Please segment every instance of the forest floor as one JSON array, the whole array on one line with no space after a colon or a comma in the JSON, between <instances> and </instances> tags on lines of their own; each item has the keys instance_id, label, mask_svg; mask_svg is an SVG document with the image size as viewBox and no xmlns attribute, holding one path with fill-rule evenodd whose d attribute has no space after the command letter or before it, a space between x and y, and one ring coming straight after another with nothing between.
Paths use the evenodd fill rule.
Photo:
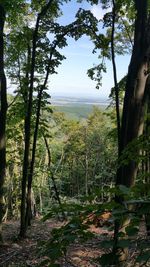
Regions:
<instances>
[{"instance_id":1,"label":"forest floor","mask_svg":"<svg viewBox=\"0 0 150 267\"><path fill-rule=\"evenodd\" d=\"M23 240L17 239L18 234L19 230L19 221L10 221L3 224L3 232L4 244L0 248L0 266L5 267L17 267L38 266L41 261L44 260L39 253L39 242L49 240L51 230L56 227L60 227L63 223L59 222L55 220L48 220L44 222L39 219L33 220L33 222L27 233L27 237ZM63 267L94 267L99 266L94 262L94 258L96 258L102 254L103 250L99 248L99 242L105 239L108 235L112 235L108 231L103 229L97 228L93 226L90 230L96 233L95 238L94 238L86 243L82 244L77 243L73 245L71 245L68 254L66 258L61 260L60 265Z\"/></svg>"},{"instance_id":2,"label":"forest floor","mask_svg":"<svg viewBox=\"0 0 150 267\"><path fill-rule=\"evenodd\" d=\"M0 267L27 267L38 266L45 258L40 255L39 250L39 241L45 241L49 239L51 230L56 227L60 227L63 223L59 222L55 220L48 220L44 222L39 219L33 220L33 222L27 233L27 237L23 240L16 239L18 235L19 229L19 221L10 221L3 224L3 230L4 244L0 248ZM102 255L105 251L100 245L103 240L107 240L112 238L112 232L109 232L105 229L92 226L91 231L95 233L95 237L86 243L82 244L76 243L70 246L68 253L66 258L59 261L61 267L95 267L100 266L95 261L96 258ZM134 265L130 259L130 265L126 265L132 267L138 265ZM132 255L136 253L135 249L131 251ZM45 264L44 266L49 266Z\"/></svg>"}]
</instances>

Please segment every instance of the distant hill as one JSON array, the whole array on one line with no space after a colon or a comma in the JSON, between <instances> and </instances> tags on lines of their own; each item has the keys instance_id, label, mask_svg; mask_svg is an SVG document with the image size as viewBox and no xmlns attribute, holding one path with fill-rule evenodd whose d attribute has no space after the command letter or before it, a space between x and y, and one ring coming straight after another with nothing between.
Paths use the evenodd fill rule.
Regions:
<instances>
[{"instance_id":1,"label":"distant hill","mask_svg":"<svg viewBox=\"0 0 150 267\"><path fill-rule=\"evenodd\" d=\"M93 105L106 106L104 107L108 106L109 102L109 100L103 99L92 98L88 98L84 97L86 98L69 97L60 96L56 96L52 98L51 97L51 101L52 105L61 106L68 105L66 106L74 104L76 105L83 104L89 105Z\"/></svg>"},{"instance_id":2,"label":"distant hill","mask_svg":"<svg viewBox=\"0 0 150 267\"><path fill-rule=\"evenodd\" d=\"M87 118L88 115L92 112L93 108L93 106L98 106L102 109L104 110L109 104L109 102L105 100L90 99L84 98L80 98L62 97L58 97L50 100L51 103L54 108L55 109L60 112L64 112L68 118L73 119L78 119Z\"/></svg>"},{"instance_id":3,"label":"distant hill","mask_svg":"<svg viewBox=\"0 0 150 267\"><path fill-rule=\"evenodd\" d=\"M109 101L101 99L91 98L81 98L69 97L65 97L57 96L59 97L54 97L50 99L50 102L53 108L57 111L65 113L66 117L68 118L77 120L87 118L90 113L92 112L93 108L93 106L97 106L101 108L103 111L109 105ZM10 94L7 95L8 99L8 102L9 104L13 101L14 97L14 95Z\"/></svg>"}]
</instances>

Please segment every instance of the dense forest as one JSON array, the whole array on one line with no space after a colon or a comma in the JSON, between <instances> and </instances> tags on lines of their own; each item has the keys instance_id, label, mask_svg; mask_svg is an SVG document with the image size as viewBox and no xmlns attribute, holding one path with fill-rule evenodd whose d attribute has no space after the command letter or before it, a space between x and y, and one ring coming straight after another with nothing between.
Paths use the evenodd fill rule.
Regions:
<instances>
[{"instance_id":1,"label":"dense forest","mask_svg":"<svg viewBox=\"0 0 150 267\"><path fill-rule=\"evenodd\" d=\"M91 0L74 2L88 2L89 6L98 5L105 11L102 19L98 20L91 11L80 8L77 13L74 20L69 24L63 25L58 22L63 13L63 5L67 5L70 0L0 0L0 266L49 266L53 267L90 266L150 266L150 174L149 131L150 101L149 97L150 21L150 0ZM103 75L107 70L107 62L111 62L113 79L110 97L110 104L105 108L95 106L84 116L72 117L50 103L50 83L52 75L57 73L57 69L64 59L63 50L68 44L68 38L73 38L78 46L78 41L83 35L87 36L94 46L93 52L98 55L99 64L86 71L88 75L95 83L97 89L101 88ZM128 72L119 82L116 58L127 55L131 56ZM8 92L8 83L13 93ZM80 109L85 109L80 104Z\"/></svg>"}]
</instances>

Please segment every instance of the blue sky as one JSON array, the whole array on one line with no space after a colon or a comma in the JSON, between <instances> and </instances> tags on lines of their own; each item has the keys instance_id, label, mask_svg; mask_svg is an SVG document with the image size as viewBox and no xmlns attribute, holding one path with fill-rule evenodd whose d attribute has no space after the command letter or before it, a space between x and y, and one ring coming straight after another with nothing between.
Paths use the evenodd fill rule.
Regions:
<instances>
[{"instance_id":1,"label":"blue sky","mask_svg":"<svg viewBox=\"0 0 150 267\"><path fill-rule=\"evenodd\" d=\"M51 77L49 87L51 96L67 96L99 98L103 98L107 99L110 93L110 89L113 85L112 68L111 62L107 62L107 73L103 75L102 86L98 91L96 88L96 83L90 79L87 75L87 69L91 67L99 62L98 55L92 53L93 47L92 43L87 36L83 36L82 38L75 42L72 38L68 38L68 46L62 51L66 58L63 62L61 66L57 70L58 74ZM87 3L83 1L80 5L75 2L75 0L63 5L63 11L64 15L59 19L59 22L64 25L69 23L73 21L76 13L79 8L80 7L91 10L95 16L100 19L103 15L103 12L100 6L92 6ZM118 73L118 80L122 78L127 72L129 61L129 56L121 56L116 58Z\"/></svg>"}]
</instances>

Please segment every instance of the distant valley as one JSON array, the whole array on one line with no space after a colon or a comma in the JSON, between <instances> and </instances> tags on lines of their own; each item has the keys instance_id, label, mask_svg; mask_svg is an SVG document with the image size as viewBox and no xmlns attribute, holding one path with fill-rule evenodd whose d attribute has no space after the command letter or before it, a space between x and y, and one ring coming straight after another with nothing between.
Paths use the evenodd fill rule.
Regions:
<instances>
[{"instance_id":1,"label":"distant valley","mask_svg":"<svg viewBox=\"0 0 150 267\"><path fill-rule=\"evenodd\" d=\"M86 119L93 109L93 106L97 106L103 110L108 107L109 103L109 101L108 100L92 98L82 98L68 97L64 97L58 96L60 97L54 97L50 99L50 101L55 110L60 112L64 112L67 118L72 119Z\"/></svg>"},{"instance_id":2,"label":"distant valley","mask_svg":"<svg viewBox=\"0 0 150 267\"><path fill-rule=\"evenodd\" d=\"M85 98L81 97L83 98L72 97L54 96L56 97L52 97L50 101L51 101L52 105L56 106L75 105L83 105L81 104L88 105L97 105L103 107L105 107L109 105L109 100L104 99L90 98Z\"/></svg>"}]
</instances>

